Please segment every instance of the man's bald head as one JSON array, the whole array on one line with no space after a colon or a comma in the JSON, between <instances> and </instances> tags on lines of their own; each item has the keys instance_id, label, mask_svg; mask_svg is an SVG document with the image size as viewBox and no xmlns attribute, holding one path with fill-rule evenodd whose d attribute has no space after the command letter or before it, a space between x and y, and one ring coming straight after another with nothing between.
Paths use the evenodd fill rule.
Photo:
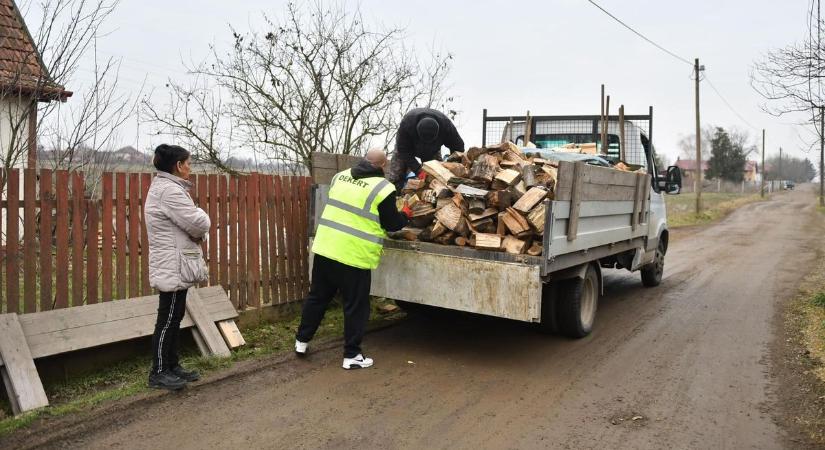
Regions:
<instances>
[{"instance_id":1,"label":"man's bald head","mask_svg":"<svg viewBox=\"0 0 825 450\"><path fill-rule=\"evenodd\" d=\"M387 161L387 157L384 151L380 149L370 149L365 156L366 161L367 161L374 167L383 169L386 165Z\"/></svg>"}]
</instances>

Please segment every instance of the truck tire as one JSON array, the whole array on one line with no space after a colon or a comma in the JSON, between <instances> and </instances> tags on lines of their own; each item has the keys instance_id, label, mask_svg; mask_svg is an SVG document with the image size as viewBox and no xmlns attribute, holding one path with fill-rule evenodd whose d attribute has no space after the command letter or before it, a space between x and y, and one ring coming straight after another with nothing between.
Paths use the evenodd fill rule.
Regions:
<instances>
[{"instance_id":1,"label":"truck tire","mask_svg":"<svg viewBox=\"0 0 825 450\"><path fill-rule=\"evenodd\" d=\"M645 287L654 287L660 285L663 276L664 264L664 259L666 250L664 241L660 239L659 243L656 250L654 261L644 266L640 269L642 282Z\"/></svg>"},{"instance_id":2,"label":"truck tire","mask_svg":"<svg viewBox=\"0 0 825 450\"><path fill-rule=\"evenodd\" d=\"M593 264L588 264L584 278L575 278L559 282L559 297L556 304L557 322L559 330L563 335L573 338L580 338L586 336L591 332L595 318L599 297L599 276Z\"/></svg>"}]
</instances>

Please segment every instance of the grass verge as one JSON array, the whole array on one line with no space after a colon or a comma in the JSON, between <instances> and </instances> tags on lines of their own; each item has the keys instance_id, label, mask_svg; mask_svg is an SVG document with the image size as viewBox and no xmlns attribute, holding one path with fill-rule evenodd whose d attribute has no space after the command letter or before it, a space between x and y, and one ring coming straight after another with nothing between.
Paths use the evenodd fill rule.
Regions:
<instances>
[{"instance_id":1,"label":"grass verge","mask_svg":"<svg viewBox=\"0 0 825 450\"><path fill-rule=\"evenodd\" d=\"M758 194L702 193L703 211L699 214L695 213L696 194L692 193L666 196L668 223L669 228L676 228L689 226L709 224L722 219L736 209L747 204L763 200Z\"/></svg>"},{"instance_id":2,"label":"grass verge","mask_svg":"<svg viewBox=\"0 0 825 450\"><path fill-rule=\"evenodd\" d=\"M805 404L804 413L793 418L813 441L821 445L825 445L825 394L825 358L825 258L819 257L815 269L801 282L799 295L794 299L786 316L786 326L790 331L790 339L799 350L798 359L802 369L812 375L814 380L811 385L801 387L806 393L801 402Z\"/></svg>"},{"instance_id":3,"label":"grass verge","mask_svg":"<svg viewBox=\"0 0 825 450\"><path fill-rule=\"evenodd\" d=\"M124 361L91 374L44 386L50 401L50 406L16 416L11 415L10 405L0 402L0 437L4 436L27 426L40 418L57 417L86 410L102 403L114 401L150 391L147 385L147 378L150 367L149 355L145 355ZM230 367L237 362L293 351L294 335L301 317L297 316L277 323L262 323L242 331L247 344L235 350L230 358L223 359L203 357L193 348L183 350L180 361L185 367L195 369L204 375ZM326 314L323 322L316 335L316 339L343 336L343 310L338 302L333 302ZM370 321L370 327L397 320L404 314L395 312L388 314L380 309L393 302L385 299L372 299L373 312Z\"/></svg>"}]
</instances>

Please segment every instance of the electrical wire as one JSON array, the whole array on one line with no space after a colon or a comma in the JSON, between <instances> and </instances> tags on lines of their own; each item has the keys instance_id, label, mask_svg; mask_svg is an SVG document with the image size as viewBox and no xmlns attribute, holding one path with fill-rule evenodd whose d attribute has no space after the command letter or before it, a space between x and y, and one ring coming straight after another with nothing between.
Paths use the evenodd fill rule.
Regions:
<instances>
[{"instance_id":1,"label":"electrical wire","mask_svg":"<svg viewBox=\"0 0 825 450\"><path fill-rule=\"evenodd\" d=\"M735 115L745 124L752 129L759 132L759 129L746 120L725 98L713 84L705 72L703 79L710 86L712 90L719 98L728 108Z\"/></svg>"},{"instance_id":2,"label":"electrical wire","mask_svg":"<svg viewBox=\"0 0 825 450\"><path fill-rule=\"evenodd\" d=\"M614 20L647 42L676 59L694 67L694 63L674 53L648 38L628 25L620 19L592 0L587 1L595 6ZM745 124L752 129L758 131L758 129L746 120L725 98L713 84L708 77L706 71L700 68L700 72L704 72L704 76L700 73L700 81L706 81L713 91L728 108L735 115ZM691 79L693 79L694 73L692 73Z\"/></svg>"},{"instance_id":3,"label":"electrical wire","mask_svg":"<svg viewBox=\"0 0 825 450\"><path fill-rule=\"evenodd\" d=\"M592 4L614 20L626 28L652 45L656 47L664 52L680 61L692 66L694 63L668 50L645 36L628 25L620 19L609 12L604 8L592 0L587 0Z\"/></svg>"}]
</instances>

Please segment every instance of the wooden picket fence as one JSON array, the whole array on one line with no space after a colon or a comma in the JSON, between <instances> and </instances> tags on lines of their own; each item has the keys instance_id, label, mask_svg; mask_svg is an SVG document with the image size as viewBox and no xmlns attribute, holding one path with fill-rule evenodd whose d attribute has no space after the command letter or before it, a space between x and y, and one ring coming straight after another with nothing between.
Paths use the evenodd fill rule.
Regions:
<instances>
[{"instance_id":1,"label":"wooden picket fence","mask_svg":"<svg viewBox=\"0 0 825 450\"><path fill-rule=\"evenodd\" d=\"M148 239L143 219L143 203L152 179L150 173L104 173L100 180L99 198L89 198L83 173L42 169L2 170L1 176L5 177L5 189L0 199L0 221L5 227L0 245L0 312L33 312L147 295L152 293L148 278ZM223 285L237 309L255 308L267 303L285 303L303 298L308 290L308 209L310 178L255 174L230 176L214 174L191 176L194 187L191 192L193 199L211 217L212 227L203 248L208 265L211 285Z\"/></svg>"}]
</instances>

